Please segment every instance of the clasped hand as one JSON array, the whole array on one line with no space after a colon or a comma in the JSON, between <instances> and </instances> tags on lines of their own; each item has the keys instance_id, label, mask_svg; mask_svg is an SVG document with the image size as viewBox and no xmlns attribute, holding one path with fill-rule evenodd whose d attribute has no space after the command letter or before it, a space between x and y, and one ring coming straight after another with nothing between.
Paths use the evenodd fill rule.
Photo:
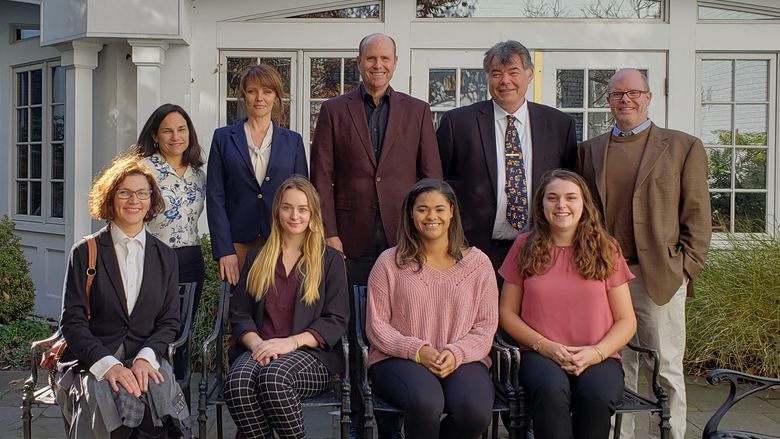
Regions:
<instances>
[{"instance_id":1,"label":"clasped hand","mask_svg":"<svg viewBox=\"0 0 780 439\"><path fill-rule=\"evenodd\" d=\"M292 337L288 337L284 338L276 338L265 340L261 340L252 347L252 357L259 365L264 366L281 356L296 350L298 346Z\"/></svg>"},{"instance_id":2,"label":"clasped hand","mask_svg":"<svg viewBox=\"0 0 780 439\"><path fill-rule=\"evenodd\" d=\"M546 339L539 350L540 354L556 362L566 373L578 376L590 366L601 362L601 358L597 351L591 346L567 346Z\"/></svg>"},{"instance_id":3,"label":"clasped hand","mask_svg":"<svg viewBox=\"0 0 780 439\"><path fill-rule=\"evenodd\" d=\"M454 354L450 350L445 349L440 352L429 345L425 345L419 350L420 363L436 376L442 379L451 374L455 369L456 363Z\"/></svg>"},{"instance_id":4,"label":"clasped hand","mask_svg":"<svg viewBox=\"0 0 780 439\"><path fill-rule=\"evenodd\" d=\"M142 392L147 392L149 387L148 382L150 378L156 385L164 382L163 376L159 371L155 370L149 362L143 358L139 358L133 362L132 368L128 368L121 364L116 364L109 369L104 376L115 392L119 392L119 384L130 394L136 397L140 397Z\"/></svg>"}]
</instances>

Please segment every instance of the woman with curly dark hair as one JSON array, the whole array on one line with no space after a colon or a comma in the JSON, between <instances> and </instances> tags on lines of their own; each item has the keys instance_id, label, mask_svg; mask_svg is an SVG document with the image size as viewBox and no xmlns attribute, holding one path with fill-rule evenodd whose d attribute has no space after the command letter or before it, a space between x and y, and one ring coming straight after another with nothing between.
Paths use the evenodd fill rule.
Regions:
<instances>
[{"instance_id":1,"label":"woman with curly dark hair","mask_svg":"<svg viewBox=\"0 0 780 439\"><path fill-rule=\"evenodd\" d=\"M618 352L635 333L636 323L627 282L634 278L620 252L618 243L608 235L601 223L591 195L581 177L572 172L559 169L545 173L533 200L532 215L533 227L530 232L519 235L499 271L505 281L500 302L500 326L524 349L520 373L522 383L527 392L536 436L551 439L607 438L610 430L610 418L622 394L623 373Z\"/></svg>"}]
</instances>

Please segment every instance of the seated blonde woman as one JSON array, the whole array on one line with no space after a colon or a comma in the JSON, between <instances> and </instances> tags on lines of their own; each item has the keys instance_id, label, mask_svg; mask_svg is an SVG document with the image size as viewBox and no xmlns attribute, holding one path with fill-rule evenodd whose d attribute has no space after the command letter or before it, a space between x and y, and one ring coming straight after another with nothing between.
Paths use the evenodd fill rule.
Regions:
<instances>
[{"instance_id":1,"label":"seated blonde woman","mask_svg":"<svg viewBox=\"0 0 780 439\"><path fill-rule=\"evenodd\" d=\"M250 249L230 304L230 317L233 335L238 342L231 348L229 355L231 365L224 389L226 403L241 438L274 438L274 432L280 439L305 437L301 400L315 396L325 390L330 382L332 374L343 371L344 365L339 347L341 338L346 332L349 319L349 305L344 258L339 252L325 245L324 231L318 195L311 183L304 177L294 176L282 182L272 204L271 231L268 240L261 249Z\"/></svg>"}]
</instances>

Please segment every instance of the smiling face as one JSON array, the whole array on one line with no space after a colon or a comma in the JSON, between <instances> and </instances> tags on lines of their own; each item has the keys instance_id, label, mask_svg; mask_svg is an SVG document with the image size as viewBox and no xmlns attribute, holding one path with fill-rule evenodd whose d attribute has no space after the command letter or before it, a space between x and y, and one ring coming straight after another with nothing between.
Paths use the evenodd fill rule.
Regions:
<instances>
[{"instance_id":1,"label":"smiling face","mask_svg":"<svg viewBox=\"0 0 780 439\"><path fill-rule=\"evenodd\" d=\"M189 146L189 129L185 118L179 113L174 111L168 114L162 121L153 137L154 141L159 144L159 151L169 162L171 158L177 158L177 163Z\"/></svg>"},{"instance_id":2,"label":"smiling face","mask_svg":"<svg viewBox=\"0 0 780 439\"><path fill-rule=\"evenodd\" d=\"M357 59L358 68L365 88L368 93L372 95L380 95L384 93L388 87L396 68L397 57L395 53L395 48L393 43L387 36L381 35L375 35L365 42L361 52Z\"/></svg>"},{"instance_id":3,"label":"smiling face","mask_svg":"<svg viewBox=\"0 0 780 439\"><path fill-rule=\"evenodd\" d=\"M649 91L647 82L639 71L632 69L625 69L617 72L609 81L608 90L609 93L617 92L626 92L634 90L645 91L636 98L630 98L628 94L624 93L620 99L608 99L611 112L615 119L617 125L620 130L625 131L631 130L645 121L648 117L648 108L652 99L652 93Z\"/></svg>"},{"instance_id":4,"label":"smiling face","mask_svg":"<svg viewBox=\"0 0 780 439\"><path fill-rule=\"evenodd\" d=\"M514 55L507 64L503 64L497 59L493 59L488 69L489 87L490 94L495 102L508 113L513 113L518 110L525 100L525 95L529 85L533 78L533 70L525 68L519 55Z\"/></svg>"},{"instance_id":5,"label":"smiling face","mask_svg":"<svg viewBox=\"0 0 780 439\"><path fill-rule=\"evenodd\" d=\"M437 191L430 191L419 194L414 203L412 210L412 217L414 225L422 241L431 242L442 239L447 240L449 228L454 212L454 208L443 194Z\"/></svg>"},{"instance_id":6,"label":"smiling face","mask_svg":"<svg viewBox=\"0 0 780 439\"><path fill-rule=\"evenodd\" d=\"M279 206L279 220L281 227L283 236L293 236L305 233L309 227L311 215L311 209L306 194L300 190L291 188L286 190L283 194Z\"/></svg>"},{"instance_id":7,"label":"smiling face","mask_svg":"<svg viewBox=\"0 0 780 439\"><path fill-rule=\"evenodd\" d=\"M259 118L270 117L277 98L277 94L272 88L263 86L257 82L252 82L246 85L244 92L244 98L247 108L247 113L250 117Z\"/></svg>"},{"instance_id":8,"label":"smiling face","mask_svg":"<svg viewBox=\"0 0 780 439\"><path fill-rule=\"evenodd\" d=\"M572 181L560 179L555 179L549 182L544 191L543 205L544 215L550 226L552 234L558 234L562 233L566 234L575 232L578 224L583 213L583 196L580 187Z\"/></svg>"},{"instance_id":9,"label":"smiling face","mask_svg":"<svg viewBox=\"0 0 780 439\"><path fill-rule=\"evenodd\" d=\"M141 229L146 215L150 208L151 198L141 200L135 192L142 191L152 192L148 180L146 176L139 174L132 174L125 177L117 186L113 196L113 222L129 236L133 236ZM128 199L123 199L119 197L120 191L128 191L133 192Z\"/></svg>"}]
</instances>

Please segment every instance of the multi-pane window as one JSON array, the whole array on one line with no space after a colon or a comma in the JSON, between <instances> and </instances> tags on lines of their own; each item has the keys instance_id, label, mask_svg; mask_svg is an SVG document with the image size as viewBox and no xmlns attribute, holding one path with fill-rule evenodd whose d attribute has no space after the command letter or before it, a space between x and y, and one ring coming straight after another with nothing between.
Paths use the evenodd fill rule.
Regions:
<instances>
[{"instance_id":1,"label":"multi-pane window","mask_svg":"<svg viewBox=\"0 0 780 439\"><path fill-rule=\"evenodd\" d=\"M522 1L514 0L416 0L416 18L479 18L483 17L542 18L567 18L614 19L652 19L656 20L662 18L662 0L634 0L630 1L620 0L526 0Z\"/></svg>"},{"instance_id":2,"label":"multi-pane window","mask_svg":"<svg viewBox=\"0 0 780 439\"><path fill-rule=\"evenodd\" d=\"M293 122L291 104L294 100L293 80L294 70L293 55L282 55L278 56L272 55L260 57L254 56L235 56L227 55L226 60L226 83L224 95L225 99L225 123L228 125L237 123L246 116L245 104L242 99L240 87L240 78L244 71L249 67L260 64L266 64L275 68L281 75L283 90L286 95L282 100L283 106L283 121L280 126L289 128Z\"/></svg>"},{"instance_id":3,"label":"multi-pane window","mask_svg":"<svg viewBox=\"0 0 780 439\"><path fill-rule=\"evenodd\" d=\"M610 111L607 99L609 79L614 75L616 69L559 69L556 73L556 108L572 116L575 121L577 140L582 141L602 134L610 130L614 124L614 119ZM647 69L640 69L641 73L648 74Z\"/></svg>"},{"instance_id":4,"label":"multi-pane window","mask_svg":"<svg viewBox=\"0 0 780 439\"><path fill-rule=\"evenodd\" d=\"M713 218L713 230L724 232L767 232L769 227L767 220L771 209L769 192L776 139L774 123L774 109L776 102L774 87L775 57L768 55L727 57L712 55L700 55L698 65L699 95L698 133L705 146L709 162L709 181Z\"/></svg>"},{"instance_id":5,"label":"multi-pane window","mask_svg":"<svg viewBox=\"0 0 780 439\"><path fill-rule=\"evenodd\" d=\"M65 73L61 66L51 63L44 63L15 69L14 132L13 137L15 141L15 170L14 212L17 217L29 220L46 222L52 219L60 219L64 217L65 103Z\"/></svg>"},{"instance_id":6,"label":"multi-pane window","mask_svg":"<svg viewBox=\"0 0 780 439\"><path fill-rule=\"evenodd\" d=\"M433 114L434 126L438 128L439 122L444 113L454 108L468 105L488 99L488 86L486 72L481 68L433 68L428 70L428 100Z\"/></svg>"},{"instance_id":7,"label":"multi-pane window","mask_svg":"<svg viewBox=\"0 0 780 439\"><path fill-rule=\"evenodd\" d=\"M308 118L310 139L312 138L321 106L323 102L329 99L349 92L357 88L360 83L360 76L355 55L334 57L330 56L313 56L309 58L309 113Z\"/></svg>"}]
</instances>

